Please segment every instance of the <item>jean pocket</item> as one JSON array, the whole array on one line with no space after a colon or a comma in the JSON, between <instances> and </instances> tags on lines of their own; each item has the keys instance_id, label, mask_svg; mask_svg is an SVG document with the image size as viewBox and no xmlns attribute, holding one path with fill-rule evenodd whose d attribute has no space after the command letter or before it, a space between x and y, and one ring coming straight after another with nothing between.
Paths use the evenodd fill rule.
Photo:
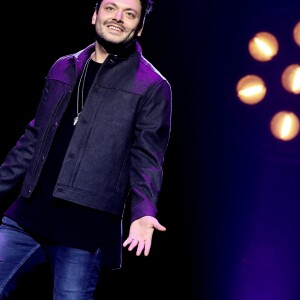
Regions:
<instances>
[{"instance_id":1,"label":"jean pocket","mask_svg":"<svg viewBox=\"0 0 300 300\"><path fill-rule=\"evenodd\" d=\"M3 216L2 220L2 224L8 226L23 230L23 228L22 228L13 220L6 216Z\"/></svg>"}]
</instances>

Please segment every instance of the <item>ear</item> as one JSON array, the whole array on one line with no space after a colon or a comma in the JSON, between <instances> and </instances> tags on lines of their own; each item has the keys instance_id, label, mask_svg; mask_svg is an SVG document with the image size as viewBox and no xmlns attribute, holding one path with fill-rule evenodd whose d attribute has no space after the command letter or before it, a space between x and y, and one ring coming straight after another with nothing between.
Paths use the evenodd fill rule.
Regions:
<instances>
[{"instance_id":1,"label":"ear","mask_svg":"<svg viewBox=\"0 0 300 300\"><path fill-rule=\"evenodd\" d=\"M141 36L144 26L144 20L142 24L142 25L139 31L138 30L137 36Z\"/></svg>"},{"instance_id":2,"label":"ear","mask_svg":"<svg viewBox=\"0 0 300 300\"><path fill-rule=\"evenodd\" d=\"M97 13L98 12L94 11L91 22L91 24L95 25L96 23Z\"/></svg>"}]
</instances>

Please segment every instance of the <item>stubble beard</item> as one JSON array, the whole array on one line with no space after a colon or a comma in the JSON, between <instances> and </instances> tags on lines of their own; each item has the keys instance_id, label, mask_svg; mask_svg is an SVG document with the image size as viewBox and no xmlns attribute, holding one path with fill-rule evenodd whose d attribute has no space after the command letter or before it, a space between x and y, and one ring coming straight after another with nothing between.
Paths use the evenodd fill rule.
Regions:
<instances>
[{"instance_id":1,"label":"stubble beard","mask_svg":"<svg viewBox=\"0 0 300 300\"><path fill-rule=\"evenodd\" d=\"M95 34L97 42L110 54L118 54L129 45L133 43L136 40L137 36L137 32L136 28L134 31L134 35L130 36L133 31L130 32L124 39L120 41L116 41L110 40L106 38L102 31L97 31L96 27L95 29Z\"/></svg>"}]
</instances>

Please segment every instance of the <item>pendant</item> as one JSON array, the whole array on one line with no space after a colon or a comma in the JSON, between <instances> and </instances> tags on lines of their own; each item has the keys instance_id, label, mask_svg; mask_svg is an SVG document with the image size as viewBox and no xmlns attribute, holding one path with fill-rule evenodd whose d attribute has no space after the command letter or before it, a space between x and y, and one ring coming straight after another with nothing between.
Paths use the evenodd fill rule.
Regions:
<instances>
[{"instance_id":1,"label":"pendant","mask_svg":"<svg viewBox=\"0 0 300 300\"><path fill-rule=\"evenodd\" d=\"M73 125L75 126L77 123L79 118L80 112L74 119Z\"/></svg>"}]
</instances>

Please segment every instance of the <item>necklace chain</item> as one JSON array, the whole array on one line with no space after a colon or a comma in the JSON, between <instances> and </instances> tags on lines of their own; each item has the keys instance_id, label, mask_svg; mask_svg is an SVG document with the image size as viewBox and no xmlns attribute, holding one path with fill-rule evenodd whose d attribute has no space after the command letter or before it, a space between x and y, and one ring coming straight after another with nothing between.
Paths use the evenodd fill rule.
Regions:
<instances>
[{"instance_id":1,"label":"necklace chain","mask_svg":"<svg viewBox=\"0 0 300 300\"><path fill-rule=\"evenodd\" d=\"M76 111L77 115L76 116L74 119L73 125L75 126L77 123L81 112L83 108L84 102L84 91L86 76L89 63L91 59L90 57L86 62L82 73L78 84L77 91L77 102Z\"/></svg>"}]
</instances>

